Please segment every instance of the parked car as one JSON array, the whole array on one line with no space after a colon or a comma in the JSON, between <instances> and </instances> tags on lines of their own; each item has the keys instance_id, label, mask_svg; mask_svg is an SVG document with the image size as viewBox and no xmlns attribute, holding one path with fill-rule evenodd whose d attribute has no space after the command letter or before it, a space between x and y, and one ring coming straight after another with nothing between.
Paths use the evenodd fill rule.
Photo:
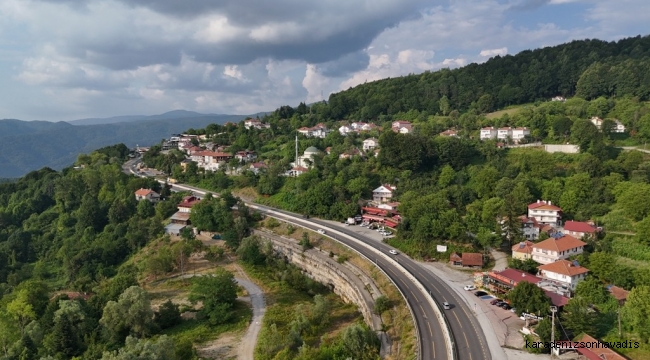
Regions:
<instances>
[{"instance_id":1,"label":"parked car","mask_svg":"<svg viewBox=\"0 0 650 360\"><path fill-rule=\"evenodd\" d=\"M398 254L397 251L391 249L390 251L389 249L389 253L393 255L397 255Z\"/></svg>"},{"instance_id":2,"label":"parked car","mask_svg":"<svg viewBox=\"0 0 650 360\"><path fill-rule=\"evenodd\" d=\"M516 313L517 309L515 308L511 308L510 311L514 313Z\"/></svg>"},{"instance_id":3,"label":"parked car","mask_svg":"<svg viewBox=\"0 0 650 360\"><path fill-rule=\"evenodd\" d=\"M326 233L325 230L321 229L319 229L316 231L320 234L325 234Z\"/></svg>"},{"instance_id":4,"label":"parked car","mask_svg":"<svg viewBox=\"0 0 650 360\"><path fill-rule=\"evenodd\" d=\"M443 302L443 307L445 310L449 310L450 308L450 304L447 302Z\"/></svg>"},{"instance_id":5,"label":"parked car","mask_svg":"<svg viewBox=\"0 0 650 360\"><path fill-rule=\"evenodd\" d=\"M488 295L488 293L484 291L477 291L473 294L477 297L479 297L483 296Z\"/></svg>"},{"instance_id":6,"label":"parked car","mask_svg":"<svg viewBox=\"0 0 650 360\"><path fill-rule=\"evenodd\" d=\"M513 308L507 303L505 303L501 305L501 309L502 307L505 310L509 310Z\"/></svg>"},{"instance_id":7,"label":"parked car","mask_svg":"<svg viewBox=\"0 0 650 360\"><path fill-rule=\"evenodd\" d=\"M500 307L504 304L506 303L503 301L499 301L495 304L494 304L495 306Z\"/></svg>"},{"instance_id":8,"label":"parked car","mask_svg":"<svg viewBox=\"0 0 650 360\"><path fill-rule=\"evenodd\" d=\"M491 305L496 305L498 303L504 301L501 299L497 299L499 298L495 299L491 301L490 302Z\"/></svg>"},{"instance_id":9,"label":"parked car","mask_svg":"<svg viewBox=\"0 0 650 360\"><path fill-rule=\"evenodd\" d=\"M469 291L476 290L476 287L473 285L465 285L464 288L464 290Z\"/></svg>"}]
</instances>

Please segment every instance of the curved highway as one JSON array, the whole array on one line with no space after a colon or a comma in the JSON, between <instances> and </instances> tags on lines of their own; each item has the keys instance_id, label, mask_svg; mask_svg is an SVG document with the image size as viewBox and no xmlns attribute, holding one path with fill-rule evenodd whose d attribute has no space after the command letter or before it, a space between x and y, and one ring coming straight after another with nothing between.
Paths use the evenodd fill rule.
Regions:
<instances>
[{"instance_id":1,"label":"curved highway","mask_svg":"<svg viewBox=\"0 0 650 360\"><path fill-rule=\"evenodd\" d=\"M319 228L332 228L347 235L346 237L327 234L369 258L375 260L377 266L389 275L406 298L408 304L414 314L419 336L420 359L449 359L441 326L427 296L431 296L438 304L446 301L452 305L451 310L444 310L444 315L450 327L455 345L456 357L461 360L492 360L485 336L472 311L455 293L448 285L411 259L401 254L394 257L401 266L396 266L378 256L366 247L358 243L360 241L386 254L393 248L383 243L373 240L349 230L342 226L336 226L318 219L303 219L301 215L257 204L249 203L262 212L274 212L273 216L298 223L305 227L315 230ZM199 194L205 194L206 190L190 186L178 184L168 184L173 188L181 191L190 189ZM424 293L403 273L407 271L421 283L429 294ZM134 168L137 160L125 163L124 170L138 176ZM352 241L349 237L356 239Z\"/></svg>"}]
</instances>

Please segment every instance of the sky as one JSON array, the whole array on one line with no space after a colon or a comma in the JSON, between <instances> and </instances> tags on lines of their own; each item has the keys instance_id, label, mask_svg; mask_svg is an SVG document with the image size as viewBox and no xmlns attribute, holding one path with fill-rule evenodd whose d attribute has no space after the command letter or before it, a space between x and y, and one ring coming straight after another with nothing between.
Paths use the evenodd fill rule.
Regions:
<instances>
[{"instance_id":1,"label":"sky","mask_svg":"<svg viewBox=\"0 0 650 360\"><path fill-rule=\"evenodd\" d=\"M642 0L260 0L1 0L0 8L0 118L55 121L126 115L152 115L179 109L218 114L248 114L327 99L330 94L373 80L484 62L493 56L518 53L523 50L556 45L577 39L617 40L626 37L650 34L650 1Z\"/></svg>"}]
</instances>

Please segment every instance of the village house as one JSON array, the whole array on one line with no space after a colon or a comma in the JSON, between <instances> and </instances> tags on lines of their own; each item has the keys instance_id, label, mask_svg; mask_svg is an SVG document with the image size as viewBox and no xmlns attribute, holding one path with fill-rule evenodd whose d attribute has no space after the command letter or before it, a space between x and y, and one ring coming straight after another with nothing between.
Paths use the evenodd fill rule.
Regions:
<instances>
[{"instance_id":1,"label":"village house","mask_svg":"<svg viewBox=\"0 0 650 360\"><path fill-rule=\"evenodd\" d=\"M363 143L363 150L367 152L368 151L375 149L377 146L378 148L379 143L378 139L374 138L369 138L364 140Z\"/></svg>"},{"instance_id":2,"label":"village house","mask_svg":"<svg viewBox=\"0 0 650 360\"><path fill-rule=\"evenodd\" d=\"M553 283L559 286L567 288L572 291L574 291L577 284L585 278L589 270L579 265L577 261L559 260L554 262L539 266L538 269L542 279L547 282Z\"/></svg>"},{"instance_id":3,"label":"village house","mask_svg":"<svg viewBox=\"0 0 650 360\"><path fill-rule=\"evenodd\" d=\"M538 223L543 224L547 224L555 226L560 226L562 215L562 209L552 204L552 202L550 201L537 200L537 202L528 205L528 218L534 218Z\"/></svg>"},{"instance_id":4,"label":"village house","mask_svg":"<svg viewBox=\"0 0 650 360\"><path fill-rule=\"evenodd\" d=\"M285 174L286 176L295 177L299 176L309 171L309 169L305 167L301 166L294 166Z\"/></svg>"},{"instance_id":5,"label":"village house","mask_svg":"<svg viewBox=\"0 0 650 360\"><path fill-rule=\"evenodd\" d=\"M457 131L453 129L449 129L440 133L439 135L445 137L457 137L458 135Z\"/></svg>"},{"instance_id":6,"label":"village house","mask_svg":"<svg viewBox=\"0 0 650 360\"><path fill-rule=\"evenodd\" d=\"M235 157L238 161L243 162L248 162L253 161L257 159L257 156L255 152L247 150L243 151L239 151L235 153Z\"/></svg>"},{"instance_id":7,"label":"village house","mask_svg":"<svg viewBox=\"0 0 650 360\"><path fill-rule=\"evenodd\" d=\"M564 102L567 100L564 97L560 96L556 96L552 98L551 101L558 102Z\"/></svg>"},{"instance_id":8,"label":"village house","mask_svg":"<svg viewBox=\"0 0 650 360\"><path fill-rule=\"evenodd\" d=\"M512 258L524 261L532 258L532 253L534 242L528 241L521 242L512 246Z\"/></svg>"},{"instance_id":9,"label":"village house","mask_svg":"<svg viewBox=\"0 0 650 360\"><path fill-rule=\"evenodd\" d=\"M611 130L611 132L616 133L624 133L626 130L625 126L618 120L615 119L614 121L615 125L614 126Z\"/></svg>"},{"instance_id":10,"label":"village house","mask_svg":"<svg viewBox=\"0 0 650 360\"><path fill-rule=\"evenodd\" d=\"M510 127L505 127L497 129L497 139L503 140L512 139L512 130L514 130Z\"/></svg>"},{"instance_id":11,"label":"village house","mask_svg":"<svg viewBox=\"0 0 650 360\"><path fill-rule=\"evenodd\" d=\"M592 224L586 222L582 222L569 220L564 223L563 230L564 233L575 237L579 239L587 237L594 237L599 230Z\"/></svg>"},{"instance_id":12,"label":"village house","mask_svg":"<svg viewBox=\"0 0 650 360\"><path fill-rule=\"evenodd\" d=\"M152 202L156 202L160 201L160 195L156 192L150 189L148 189L140 188L139 190L135 191L135 197L137 201L146 200Z\"/></svg>"},{"instance_id":13,"label":"village house","mask_svg":"<svg viewBox=\"0 0 650 360\"><path fill-rule=\"evenodd\" d=\"M551 350L552 354L559 356L564 352L569 351L576 351L578 357L570 355L572 359L583 360L628 360L628 358L619 354L608 345L603 343L589 335L584 333L572 341L560 341L558 346ZM574 347L575 342L579 342L585 344L590 344L584 346Z\"/></svg>"},{"instance_id":14,"label":"village house","mask_svg":"<svg viewBox=\"0 0 650 360\"><path fill-rule=\"evenodd\" d=\"M328 155L332 154L331 153L332 147L326 147L325 149L325 153Z\"/></svg>"},{"instance_id":15,"label":"village house","mask_svg":"<svg viewBox=\"0 0 650 360\"><path fill-rule=\"evenodd\" d=\"M590 120L591 123L593 124L600 130L602 127L603 120L601 118L597 117L592 117Z\"/></svg>"},{"instance_id":16,"label":"village house","mask_svg":"<svg viewBox=\"0 0 650 360\"><path fill-rule=\"evenodd\" d=\"M492 271L488 273L487 282L487 287L490 291L498 296L501 296L506 294L521 282L528 282L539 286L543 283L543 279L520 270L508 268L500 271ZM567 304L569 299L561 295L545 289L544 292L554 306L561 307Z\"/></svg>"},{"instance_id":17,"label":"village house","mask_svg":"<svg viewBox=\"0 0 650 360\"><path fill-rule=\"evenodd\" d=\"M519 128L514 128L511 133L511 137L514 143L516 144L520 143L523 139L529 136L530 136L530 131L528 128L524 127L517 127Z\"/></svg>"},{"instance_id":18,"label":"village house","mask_svg":"<svg viewBox=\"0 0 650 360\"><path fill-rule=\"evenodd\" d=\"M259 175L262 171L264 171L268 168L266 164L261 162L255 162L257 163L252 163L249 168L249 170L253 172L255 175Z\"/></svg>"},{"instance_id":19,"label":"village house","mask_svg":"<svg viewBox=\"0 0 650 360\"><path fill-rule=\"evenodd\" d=\"M386 210L397 211L397 207L401 204L398 202L393 202L389 203L381 204L377 205L377 208Z\"/></svg>"},{"instance_id":20,"label":"village house","mask_svg":"<svg viewBox=\"0 0 650 360\"><path fill-rule=\"evenodd\" d=\"M338 130L340 134L344 136L348 134L350 132L355 131L349 126L344 125L340 127L339 128Z\"/></svg>"},{"instance_id":21,"label":"village house","mask_svg":"<svg viewBox=\"0 0 650 360\"><path fill-rule=\"evenodd\" d=\"M480 140L487 140L496 139L497 137L497 129L493 127L485 127L480 130Z\"/></svg>"},{"instance_id":22,"label":"village house","mask_svg":"<svg viewBox=\"0 0 650 360\"><path fill-rule=\"evenodd\" d=\"M299 128L297 131L303 135L307 137L313 137L324 138L328 135L330 131L324 124L320 123L311 128L305 127Z\"/></svg>"},{"instance_id":23,"label":"village house","mask_svg":"<svg viewBox=\"0 0 650 360\"><path fill-rule=\"evenodd\" d=\"M353 148L349 150L348 150L343 153L339 155L339 159L348 159L357 156L362 156L362 155L361 151L357 148Z\"/></svg>"},{"instance_id":24,"label":"village house","mask_svg":"<svg viewBox=\"0 0 650 360\"><path fill-rule=\"evenodd\" d=\"M255 128L256 129L263 129L270 128L269 124L262 123L260 120L256 119L248 119L244 121L244 127L247 129Z\"/></svg>"},{"instance_id":25,"label":"village house","mask_svg":"<svg viewBox=\"0 0 650 360\"><path fill-rule=\"evenodd\" d=\"M581 254L584 250L586 243L572 236L558 233L552 237L533 245L532 259L538 263L543 264L547 264L568 258L572 256Z\"/></svg>"},{"instance_id":26,"label":"village house","mask_svg":"<svg viewBox=\"0 0 650 360\"><path fill-rule=\"evenodd\" d=\"M373 190L373 201L377 203L383 203L390 202L391 199L393 195L393 193L396 189L396 187L388 184L385 184Z\"/></svg>"},{"instance_id":27,"label":"village house","mask_svg":"<svg viewBox=\"0 0 650 360\"><path fill-rule=\"evenodd\" d=\"M185 213L191 213L191 211L192 207L199 203L200 203L200 201L197 197L193 196L187 196L182 199L182 201L177 205L178 211L178 212Z\"/></svg>"},{"instance_id":28,"label":"village house","mask_svg":"<svg viewBox=\"0 0 650 360\"><path fill-rule=\"evenodd\" d=\"M608 285L606 288L610 293L618 302L620 306L623 306L625 303L630 292L622 288L612 285Z\"/></svg>"},{"instance_id":29,"label":"village house","mask_svg":"<svg viewBox=\"0 0 650 360\"><path fill-rule=\"evenodd\" d=\"M483 268L483 258L482 254L478 253L462 253L462 256L460 256L455 252L450 255L450 263L457 266L477 268Z\"/></svg>"},{"instance_id":30,"label":"village house","mask_svg":"<svg viewBox=\"0 0 650 360\"><path fill-rule=\"evenodd\" d=\"M407 134L412 132L412 126L411 122L402 120L398 120L393 122L391 128L394 132L403 134Z\"/></svg>"}]
</instances>

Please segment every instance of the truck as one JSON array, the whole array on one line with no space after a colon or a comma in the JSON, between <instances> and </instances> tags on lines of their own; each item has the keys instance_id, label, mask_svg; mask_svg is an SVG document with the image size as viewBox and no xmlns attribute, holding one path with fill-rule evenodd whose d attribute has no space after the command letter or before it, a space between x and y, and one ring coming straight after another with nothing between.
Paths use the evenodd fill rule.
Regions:
<instances>
[{"instance_id":1,"label":"truck","mask_svg":"<svg viewBox=\"0 0 650 360\"><path fill-rule=\"evenodd\" d=\"M347 218L346 224L351 225L355 225L356 223L356 221L354 217L351 217Z\"/></svg>"}]
</instances>

